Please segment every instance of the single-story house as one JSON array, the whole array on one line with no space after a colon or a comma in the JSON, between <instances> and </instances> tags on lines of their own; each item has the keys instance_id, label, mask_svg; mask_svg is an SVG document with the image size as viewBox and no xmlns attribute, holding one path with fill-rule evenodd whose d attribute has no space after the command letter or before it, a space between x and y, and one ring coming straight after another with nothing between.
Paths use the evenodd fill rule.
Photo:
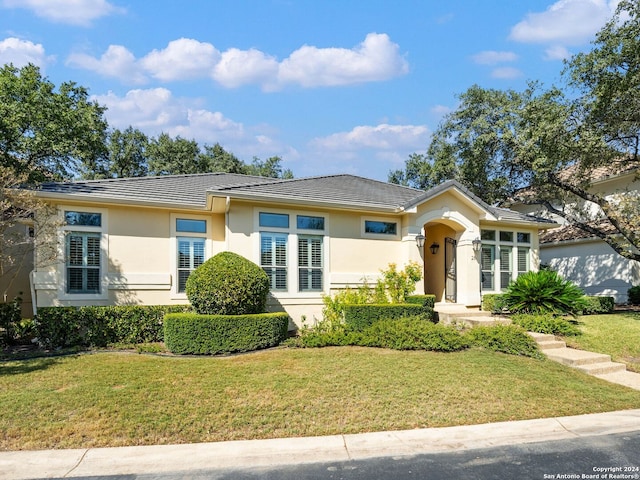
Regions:
<instances>
[{"instance_id":1,"label":"single-story house","mask_svg":"<svg viewBox=\"0 0 640 480\"><path fill-rule=\"evenodd\" d=\"M417 287L419 292L435 294L437 300L469 307L481 305L481 294L500 292L520 274L539 267L538 230L558 226L548 220L488 205L457 182L449 180L428 192L351 175L331 175L287 180L222 173L113 179L43 184L35 194L56 208L57 220L55 234L37 235L34 268L30 275L33 308L60 305L164 304L188 303L184 284L192 270L220 251L233 251L251 260L266 270L271 282L269 309L287 311L298 326L303 318L321 318L323 296L342 288L375 282L381 270L395 263L400 269L411 260L424 266L424 277ZM54 261L40 262L39 253L47 245L58 244L58 254Z\"/></svg>"}]
</instances>

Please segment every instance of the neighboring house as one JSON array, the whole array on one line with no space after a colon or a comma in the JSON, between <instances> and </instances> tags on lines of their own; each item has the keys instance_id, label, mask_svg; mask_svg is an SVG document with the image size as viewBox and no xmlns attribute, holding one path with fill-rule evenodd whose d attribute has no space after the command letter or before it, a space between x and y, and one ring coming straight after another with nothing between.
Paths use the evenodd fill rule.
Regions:
<instances>
[{"instance_id":1,"label":"neighboring house","mask_svg":"<svg viewBox=\"0 0 640 480\"><path fill-rule=\"evenodd\" d=\"M35 269L31 276L34 306L186 303L185 283L192 270L217 252L234 251L261 266L271 279L270 310L286 310L298 326L303 318L321 318L323 296L342 288L375 282L381 270L394 262L400 269L411 260L424 265L424 278L417 291L435 294L437 301L478 307L482 292L499 292L522 272L538 269L538 229L557 226L554 222L490 206L453 180L426 192L350 175L337 175L285 180L232 174L211 174L131 178L43 184L36 195L57 207L60 227L52 239L36 246ZM37 253L49 242L58 242L60 252L55 263L41 264Z\"/></svg>"},{"instance_id":2,"label":"neighboring house","mask_svg":"<svg viewBox=\"0 0 640 480\"><path fill-rule=\"evenodd\" d=\"M550 216L542 205L511 202L509 207L522 213L549 217L564 226L560 228L548 231L540 236L540 262L558 272L561 276L574 282L589 295L613 296L617 304L627 303L627 291L631 286L640 285L640 263L626 259L615 252L607 243L574 225L568 224L566 220L560 217ZM640 195L640 180L638 176L640 169L636 162L614 170L612 166L594 169L591 173L592 179L592 192L600 194L609 199L622 195ZM597 215L598 209L594 204L586 204L587 211ZM565 173L569 175L576 174L571 167ZM531 198L536 198L530 193Z\"/></svg>"}]
</instances>

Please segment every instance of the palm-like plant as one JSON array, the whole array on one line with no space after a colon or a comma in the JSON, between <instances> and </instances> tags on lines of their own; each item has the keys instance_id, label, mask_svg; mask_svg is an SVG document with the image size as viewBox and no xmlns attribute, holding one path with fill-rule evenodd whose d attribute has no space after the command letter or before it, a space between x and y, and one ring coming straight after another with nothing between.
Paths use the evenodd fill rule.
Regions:
<instances>
[{"instance_id":1,"label":"palm-like plant","mask_svg":"<svg viewBox=\"0 0 640 480\"><path fill-rule=\"evenodd\" d=\"M518 277L516 281L509 285L504 295L504 299L507 307L512 313L528 313L532 314L549 313L562 315L567 314L574 316L581 311L584 306L584 294L581 289L571 282L560 277L556 272L549 270L543 270L538 272L529 272Z\"/></svg>"}]
</instances>

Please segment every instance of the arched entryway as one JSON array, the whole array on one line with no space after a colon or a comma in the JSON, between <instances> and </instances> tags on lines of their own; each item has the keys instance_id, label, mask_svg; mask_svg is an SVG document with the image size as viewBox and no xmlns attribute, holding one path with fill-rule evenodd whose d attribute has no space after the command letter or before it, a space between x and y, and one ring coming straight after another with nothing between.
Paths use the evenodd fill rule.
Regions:
<instances>
[{"instance_id":1,"label":"arched entryway","mask_svg":"<svg viewBox=\"0 0 640 480\"><path fill-rule=\"evenodd\" d=\"M424 262L424 289L426 294L434 294L437 302L447 302L456 303L458 298L458 241L465 228L452 222L433 221L424 225L425 241L423 256Z\"/></svg>"}]
</instances>

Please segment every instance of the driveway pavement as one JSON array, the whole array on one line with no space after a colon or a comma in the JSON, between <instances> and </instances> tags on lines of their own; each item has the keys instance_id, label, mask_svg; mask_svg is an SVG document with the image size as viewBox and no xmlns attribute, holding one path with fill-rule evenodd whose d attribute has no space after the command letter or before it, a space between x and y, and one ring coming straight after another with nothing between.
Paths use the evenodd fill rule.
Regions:
<instances>
[{"instance_id":1,"label":"driveway pavement","mask_svg":"<svg viewBox=\"0 0 640 480\"><path fill-rule=\"evenodd\" d=\"M0 452L0 480L13 480L51 478L102 477L109 475L158 475L178 471L226 470L239 467L250 468L271 467L281 465L355 461L380 457L399 457L568 439L640 431L640 409L605 413L466 426L316 437L174 445L35 451Z\"/></svg>"}]
</instances>

